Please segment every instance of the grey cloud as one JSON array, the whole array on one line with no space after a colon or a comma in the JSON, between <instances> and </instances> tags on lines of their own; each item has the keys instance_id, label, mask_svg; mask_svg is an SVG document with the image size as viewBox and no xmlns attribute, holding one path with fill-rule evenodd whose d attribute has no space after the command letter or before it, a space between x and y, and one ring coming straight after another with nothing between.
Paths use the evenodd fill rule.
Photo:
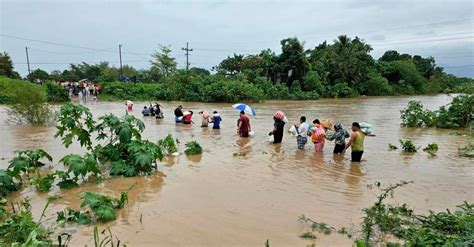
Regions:
<instances>
[{"instance_id":1,"label":"grey cloud","mask_svg":"<svg viewBox=\"0 0 474 247\"><path fill-rule=\"evenodd\" d=\"M68 55L31 51L31 62L95 62L103 60L114 62L118 61L117 47L119 43L123 44L124 60L145 60L130 64L139 68L147 67L148 55L156 49L158 44L171 44L174 54L182 67L184 63L184 56L181 49L188 40L191 47L226 51L195 51L191 53L190 60L193 65L210 69L222 59L236 52L258 51L267 48L280 52L279 40L289 37L296 36L305 42L305 48L311 48L327 39L331 43L339 34L347 34L352 37L358 36L370 43L395 43L408 39L430 39L430 36L458 33L474 32L473 25L474 19L442 24L430 25L425 24L464 19L474 16L474 7L470 1L376 1L341 0L337 1L246 1L229 0L225 1L108 1L102 0L62 1L56 0L50 1L0 0L0 33L36 39L96 48L109 48L109 51L90 53L91 51L4 38L0 38L0 49L11 53L16 68L23 76L26 72L24 46L48 51L85 53ZM390 46L374 46L373 57L378 57L386 50L391 49L420 54L425 56L443 54L458 51L473 55L473 39ZM456 66L474 63L468 60L452 59L442 61L448 65ZM33 65L47 70L67 68L67 64L61 65ZM139 55L125 52L145 53Z\"/></svg>"}]
</instances>

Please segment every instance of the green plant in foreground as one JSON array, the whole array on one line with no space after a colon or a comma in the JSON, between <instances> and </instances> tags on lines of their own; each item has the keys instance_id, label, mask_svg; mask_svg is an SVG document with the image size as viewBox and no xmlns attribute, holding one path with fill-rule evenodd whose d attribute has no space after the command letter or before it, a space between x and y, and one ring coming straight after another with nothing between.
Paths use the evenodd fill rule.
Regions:
<instances>
[{"instance_id":1,"label":"green plant in foreground","mask_svg":"<svg viewBox=\"0 0 474 247\"><path fill-rule=\"evenodd\" d=\"M89 206L96 215L99 220L103 222L107 222L116 219L116 214L115 209L120 209L124 207L128 202L128 192L137 184L134 184L127 190L121 193L120 198L115 198L97 193L93 192L86 192L82 197L83 201L80 206L82 207Z\"/></svg>"},{"instance_id":2,"label":"green plant in foreground","mask_svg":"<svg viewBox=\"0 0 474 247\"><path fill-rule=\"evenodd\" d=\"M44 166L45 164L40 161L42 159L46 159L51 162L52 158L47 152L42 149L35 150L18 150L13 153L18 155L9 161L9 168L14 176L21 179L22 172L23 173L28 175L31 169L32 169Z\"/></svg>"},{"instance_id":3,"label":"green plant in foreground","mask_svg":"<svg viewBox=\"0 0 474 247\"><path fill-rule=\"evenodd\" d=\"M12 210L7 212L6 214L0 222L0 246L51 246L52 244L50 237L53 232L51 228L46 228L40 224L41 219L37 222L34 221L31 211L31 206L27 199L15 204L12 203ZM48 205L47 203L43 211L44 212Z\"/></svg>"},{"instance_id":4,"label":"green plant in foreground","mask_svg":"<svg viewBox=\"0 0 474 247\"><path fill-rule=\"evenodd\" d=\"M399 141L402 147L402 151L408 153L413 153L417 152L418 149L413 143L410 139L404 140L400 139Z\"/></svg>"},{"instance_id":5,"label":"green plant in foreground","mask_svg":"<svg viewBox=\"0 0 474 247\"><path fill-rule=\"evenodd\" d=\"M94 247L104 247L108 246L113 247L122 247L120 246L126 247L126 245L121 245L120 241L118 238L116 244L114 241L114 237L109 227L107 227L107 228L109 235L108 235L104 238L101 240L99 235L99 231L97 226L94 226L94 232L93 230L94 240ZM105 232L105 231L106 230L102 231Z\"/></svg>"},{"instance_id":6,"label":"green plant in foreground","mask_svg":"<svg viewBox=\"0 0 474 247\"><path fill-rule=\"evenodd\" d=\"M78 138L77 139L82 147L86 147L90 152L92 149L91 133L94 131L95 126L95 122L89 109L84 106L79 104L67 103L60 108L59 112L57 130L55 137L61 137L62 141L67 149L72 143L74 138Z\"/></svg>"},{"instance_id":7,"label":"green plant in foreground","mask_svg":"<svg viewBox=\"0 0 474 247\"><path fill-rule=\"evenodd\" d=\"M469 246L474 244L474 210L474 204L467 203L457 206L457 210L453 212L449 211L436 213L430 210L427 214L415 214L414 211L405 204L399 205L386 204L385 200L393 195L395 190L400 187L412 182L401 182L383 189L376 202L370 207L364 209L364 215L361 225L361 234L355 241L356 246ZM343 233L342 229L337 232L349 236L346 229ZM389 241L394 239L398 239L397 244ZM311 220L306 221L310 223L315 222Z\"/></svg>"},{"instance_id":8,"label":"green plant in foreground","mask_svg":"<svg viewBox=\"0 0 474 247\"><path fill-rule=\"evenodd\" d=\"M63 157L60 162L64 164L68 169L66 172L62 171L57 171L53 174L62 180L57 185L62 189L66 189L71 188L77 186L79 179L85 180L87 175L100 175L101 173L100 168L96 159L92 154L86 153L83 157L76 154L70 154ZM71 174L73 175L71 178Z\"/></svg>"},{"instance_id":9,"label":"green plant in foreground","mask_svg":"<svg viewBox=\"0 0 474 247\"><path fill-rule=\"evenodd\" d=\"M89 213L88 212L84 213L80 211L76 211L68 207L62 211L57 212L57 217L56 221L60 226L64 226L67 222L74 222L82 225L86 225L92 223L92 219Z\"/></svg>"},{"instance_id":10,"label":"green plant in foreground","mask_svg":"<svg viewBox=\"0 0 474 247\"><path fill-rule=\"evenodd\" d=\"M54 174L48 174L50 175L43 176L39 175L30 179L30 183L36 187L38 191L43 192L49 192L54 182L55 176Z\"/></svg>"},{"instance_id":11,"label":"green plant in foreground","mask_svg":"<svg viewBox=\"0 0 474 247\"><path fill-rule=\"evenodd\" d=\"M390 143L388 145L388 149L389 151L393 150L397 150L398 148L398 147Z\"/></svg>"},{"instance_id":12,"label":"green plant in foreground","mask_svg":"<svg viewBox=\"0 0 474 247\"><path fill-rule=\"evenodd\" d=\"M202 148L198 142L196 141L191 141L185 144L186 147L185 154L190 155L194 155L203 153L202 152Z\"/></svg>"},{"instance_id":13,"label":"green plant in foreground","mask_svg":"<svg viewBox=\"0 0 474 247\"><path fill-rule=\"evenodd\" d=\"M14 191L20 190L21 184L16 182L10 171L6 170L0 170L0 197L6 196L7 195Z\"/></svg>"}]
</instances>

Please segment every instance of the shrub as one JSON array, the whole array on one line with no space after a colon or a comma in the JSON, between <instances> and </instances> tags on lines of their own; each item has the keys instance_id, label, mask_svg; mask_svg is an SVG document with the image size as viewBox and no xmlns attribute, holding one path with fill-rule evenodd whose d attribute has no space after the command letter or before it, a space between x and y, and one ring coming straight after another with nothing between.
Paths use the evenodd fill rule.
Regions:
<instances>
[{"instance_id":1,"label":"shrub","mask_svg":"<svg viewBox=\"0 0 474 247\"><path fill-rule=\"evenodd\" d=\"M53 122L54 120L54 113L52 108L47 102L46 94L39 85L28 83L21 83L17 85L10 84L11 89L9 91L8 96L9 106L8 113L11 121L20 124L25 123L35 125L41 125Z\"/></svg>"},{"instance_id":2,"label":"shrub","mask_svg":"<svg viewBox=\"0 0 474 247\"><path fill-rule=\"evenodd\" d=\"M436 111L424 110L420 101L410 101L405 109L400 111L401 115L402 125L409 127L418 127L425 126L430 127L435 126L439 128L450 128L467 127L470 123L474 122L474 95L461 95L454 98L450 104L441 107Z\"/></svg>"},{"instance_id":3,"label":"shrub","mask_svg":"<svg viewBox=\"0 0 474 247\"><path fill-rule=\"evenodd\" d=\"M162 150L164 154L169 155L170 155L178 151L177 147L177 143L171 134L168 134L166 137L158 141L158 144Z\"/></svg>"},{"instance_id":4,"label":"shrub","mask_svg":"<svg viewBox=\"0 0 474 247\"><path fill-rule=\"evenodd\" d=\"M472 143L469 144L463 147L459 148L458 147L458 152L459 156L463 157L474 158L474 144Z\"/></svg>"},{"instance_id":5,"label":"shrub","mask_svg":"<svg viewBox=\"0 0 474 247\"><path fill-rule=\"evenodd\" d=\"M48 102L66 102L70 100L69 95L69 90L60 85L55 84L50 82L51 83L46 83L46 91Z\"/></svg>"},{"instance_id":6,"label":"shrub","mask_svg":"<svg viewBox=\"0 0 474 247\"><path fill-rule=\"evenodd\" d=\"M30 170L39 167L46 165L38 160L42 159L46 159L52 162L52 157L46 152L42 149L38 149L36 150L18 150L13 153L18 155L9 161L9 169L12 175L18 178L21 178L22 173L29 174Z\"/></svg>"},{"instance_id":7,"label":"shrub","mask_svg":"<svg viewBox=\"0 0 474 247\"><path fill-rule=\"evenodd\" d=\"M51 174L50 175L42 176L39 175L30 179L30 183L36 187L38 191L43 192L49 192L54 182L54 180L55 176Z\"/></svg>"},{"instance_id":8,"label":"shrub","mask_svg":"<svg viewBox=\"0 0 474 247\"><path fill-rule=\"evenodd\" d=\"M185 144L186 147L185 154L190 155L194 155L203 153L202 152L202 148L199 143L198 143L195 141L191 141Z\"/></svg>"},{"instance_id":9,"label":"shrub","mask_svg":"<svg viewBox=\"0 0 474 247\"><path fill-rule=\"evenodd\" d=\"M20 202L12 205L13 210L7 212L2 221L0 221L0 246L51 246L52 244L50 237L53 233L52 229L43 227L41 223L41 219L36 223L34 219L31 210L31 206L28 200L24 200ZM43 212L46 210L47 204Z\"/></svg>"},{"instance_id":10,"label":"shrub","mask_svg":"<svg viewBox=\"0 0 474 247\"><path fill-rule=\"evenodd\" d=\"M113 220L115 220L116 216L115 210L123 208L128 204L128 192L137 184L133 184L130 188L123 192L121 192L120 198L115 198L97 193L93 192L86 192L82 197L83 200L80 206L81 207L89 206L96 215L99 220L103 222L107 222Z\"/></svg>"},{"instance_id":11,"label":"shrub","mask_svg":"<svg viewBox=\"0 0 474 247\"><path fill-rule=\"evenodd\" d=\"M436 213L430 210L427 214L415 214L413 210L407 204L397 205L389 204L385 202L386 198L393 197L394 190L411 182L403 182L381 189L382 193L378 196L378 200L371 206L363 210L364 214L361 226L360 235L355 236L355 246L470 246L474 243L472 237L474 233L473 221L474 217L474 204L465 202L461 205L457 206L454 212L448 210ZM302 221L311 224L311 230L300 237L313 236L315 231L329 233L336 228L320 223L316 222L303 216L304 217ZM344 226L336 232L345 235L349 238L354 238Z\"/></svg>"},{"instance_id":12,"label":"shrub","mask_svg":"<svg viewBox=\"0 0 474 247\"><path fill-rule=\"evenodd\" d=\"M21 186L21 184L17 183L15 180L14 176L12 176L11 172L7 170L0 170L0 197L2 197L6 196L12 192L19 190Z\"/></svg>"},{"instance_id":13,"label":"shrub","mask_svg":"<svg viewBox=\"0 0 474 247\"><path fill-rule=\"evenodd\" d=\"M402 151L408 153L413 153L417 152L418 148L414 145L412 141L408 139L406 140L402 140L400 139L399 141L402 147Z\"/></svg>"}]
</instances>

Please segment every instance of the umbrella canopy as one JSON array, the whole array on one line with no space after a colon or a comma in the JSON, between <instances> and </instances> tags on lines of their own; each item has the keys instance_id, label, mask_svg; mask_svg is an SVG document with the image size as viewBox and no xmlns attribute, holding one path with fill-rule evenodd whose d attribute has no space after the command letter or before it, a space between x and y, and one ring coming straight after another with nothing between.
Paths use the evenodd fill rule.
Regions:
<instances>
[{"instance_id":1,"label":"umbrella canopy","mask_svg":"<svg viewBox=\"0 0 474 247\"><path fill-rule=\"evenodd\" d=\"M255 110L251 107L245 104L239 103L238 104L234 104L232 107L237 110L242 111L243 111L247 114L250 115L255 116L256 114Z\"/></svg>"}]
</instances>

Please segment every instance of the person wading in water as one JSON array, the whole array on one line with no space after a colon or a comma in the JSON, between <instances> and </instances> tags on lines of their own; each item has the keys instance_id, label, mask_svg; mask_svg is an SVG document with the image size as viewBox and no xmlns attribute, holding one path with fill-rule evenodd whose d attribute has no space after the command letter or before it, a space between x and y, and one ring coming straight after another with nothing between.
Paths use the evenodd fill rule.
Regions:
<instances>
[{"instance_id":1,"label":"person wading in water","mask_svg":"<svg viewBox=\"0 0 474 247\"><path fill-rule=\"evenodd\" d=\"M351 148L351 161L354 162L360 162L364 151L364 140L366 135L365 133L361 131L361 128L358 122L354 122L353 124L352 122L352 129L353 133L352 133L348 143L347 143L343 153L343 155L350 146Z\"/></svg>"},{"instance_id":2,"label":"person wading in water","mask_svg":"<svg viewBox=\"0 0 474 247\"><path fill-rule=\"evenodd\" d=\"M249 137L249 132L251 131L250 120L247 116L246 116L244 111L241 111L240 113L240 117L237 123L237 130L240 136L243 137Z\"/></svg>"}]
</instances>

